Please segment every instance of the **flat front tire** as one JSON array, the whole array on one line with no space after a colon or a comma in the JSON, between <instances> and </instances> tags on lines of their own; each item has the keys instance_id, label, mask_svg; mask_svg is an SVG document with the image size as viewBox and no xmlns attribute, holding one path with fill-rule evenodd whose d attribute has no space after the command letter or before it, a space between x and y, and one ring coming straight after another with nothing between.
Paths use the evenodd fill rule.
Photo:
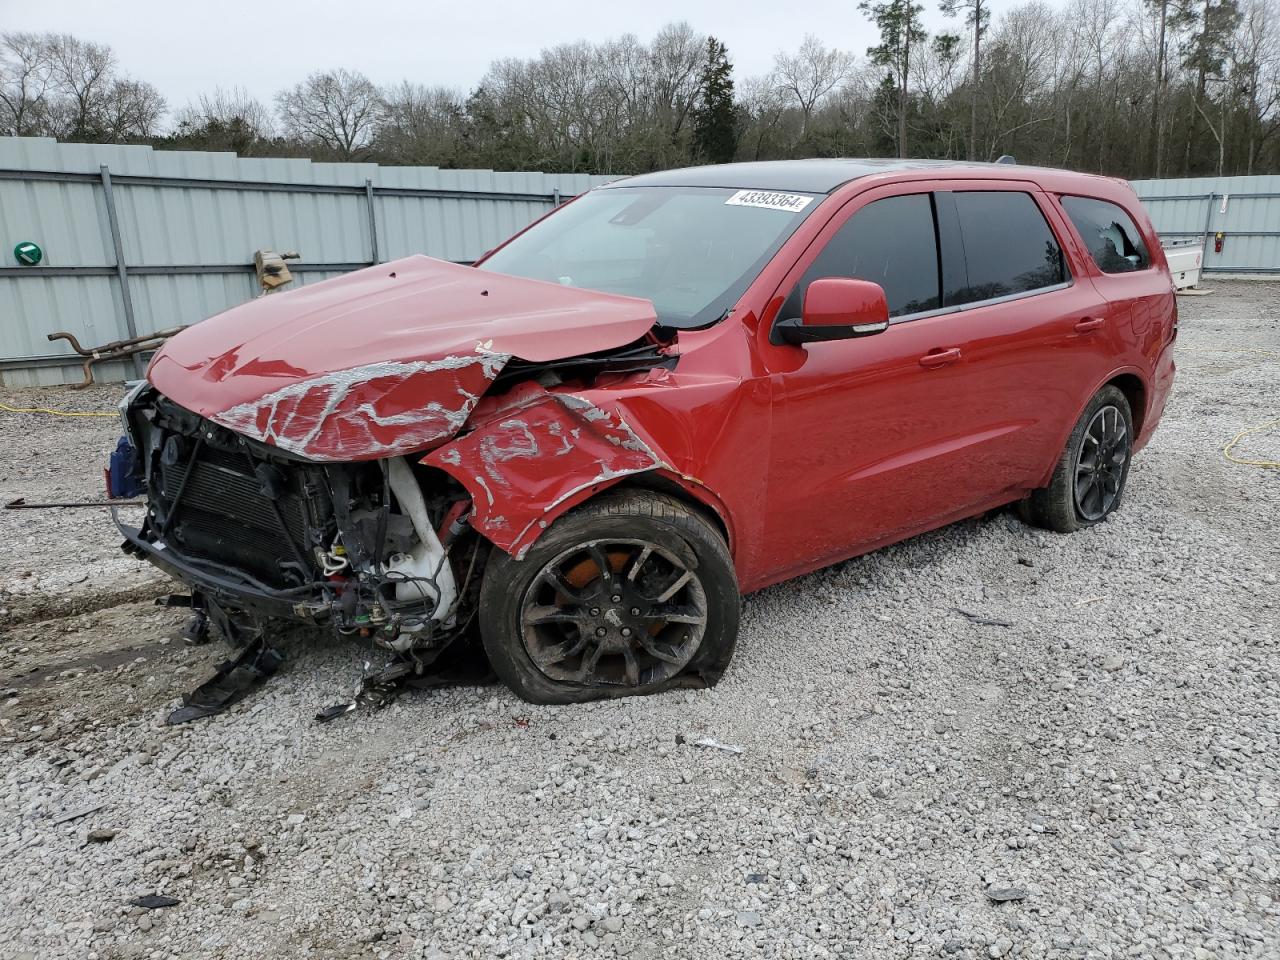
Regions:
<instances>
[{"instance_id":1,"label":"flat front tire","mask_svg":"<svg viewBox=\"0 0 1280 960\"><path fill-rule=\"evenodd\" d=\"M1066 534L1102 522L1120 506L1132 457L1134 431L1130 406L1124 394L1116 386L1108 385L1095 394L1077 422L1058 461L1049 486L1033 492L1020 506L1023 518L1034 525Z\"/></svg>"},{"instance_id":2,"label":"flat front tire","mask_svg":"<svg viewBox=\"0 0 1280 960\"><path fill-rule=\"evenodd\" d=\"M659 692L671 688L715 684L731 659L738 629L740 597L728 549L719 531L697 511L670 495L646 490L625 490L605 494L555 521L520 560L495 550L486 567L481 590L479 621L484 647L495 672L523 699L536 703L557 704Z\"/></svg>"}]
</instances>

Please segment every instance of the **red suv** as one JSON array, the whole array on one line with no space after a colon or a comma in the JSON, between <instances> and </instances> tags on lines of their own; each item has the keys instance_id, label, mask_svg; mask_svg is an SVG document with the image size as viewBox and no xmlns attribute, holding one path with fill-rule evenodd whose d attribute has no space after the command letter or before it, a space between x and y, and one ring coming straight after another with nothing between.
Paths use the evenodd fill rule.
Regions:
<instances>
[{"instance_id":1,"label":"red suv","mask_svg":"<svg viewBox=\"0 0 1280 960\"><path fill-rule=\"evenodd\" d=\"M124 404L130 434L145 467L150 506L142 528L122 527L129 549L191 584L193 604L236 643L260 636L270 617L305 621L374 640L422 671L445 651L481 642L495 671L524 699L562 703L715 682L731 660L742 594L1014 501L1028 521L1063 533L1100 522L1119 505L1132 455L1152 436L1171 388L1176 317L1174 290L1158 239L1132 190L1120 180L1010 165L851 160L809 160L702 167L641 176L594 189L534 224L470 267L414 256L239 306L173 337Z\"/></svg>"}]
</instances>

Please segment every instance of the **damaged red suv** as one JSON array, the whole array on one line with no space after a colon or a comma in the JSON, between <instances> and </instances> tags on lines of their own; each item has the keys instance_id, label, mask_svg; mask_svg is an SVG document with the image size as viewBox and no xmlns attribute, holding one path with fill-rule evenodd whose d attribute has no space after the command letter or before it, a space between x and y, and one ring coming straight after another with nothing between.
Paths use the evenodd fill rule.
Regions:
<instances>
[{"instance_id":1,"label":"damaged red suv","mask_svg":"<svg viewBox=\"0 0 1280 960\"><path fill-rule=\"evenodd\" d=\"M123 407L145 474L150 505L141 529L123 526L127 548L191 585L191 603L237 644L261 635L276 617L372 639L421 671L458 646L481 644L495 672L524 699L554 704L716 682L731 660L742 594L1013 501L1030 522L1063 533L1100 522L1120 504L1132 455L1153 435L1172 382L1177 306L1158 238L1130 187L1113 179L1009 165L815 159L703 167L636 177L593 190L537 222L469 268L417 255L241 305L169 340Z\"/></svg>"}]
</instances>

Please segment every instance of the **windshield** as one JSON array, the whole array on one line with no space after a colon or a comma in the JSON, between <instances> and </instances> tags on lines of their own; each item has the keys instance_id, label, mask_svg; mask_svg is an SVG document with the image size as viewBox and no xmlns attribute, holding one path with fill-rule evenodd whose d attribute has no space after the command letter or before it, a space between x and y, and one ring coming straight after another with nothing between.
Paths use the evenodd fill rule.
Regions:
<instances>
[{"instance_id":1,"label":"windshield","mask_svg":"<svg viewBox=\"0 0 1280 960\"><path fill-rule=\"evenodd\" d=\"M721 319L800 222L818 205L814 194L690 187L613 187L592 191L520 235L479 265L481 269L651 300L661 325L678 328L700 327Z\"/></svg>"}]
</instances>

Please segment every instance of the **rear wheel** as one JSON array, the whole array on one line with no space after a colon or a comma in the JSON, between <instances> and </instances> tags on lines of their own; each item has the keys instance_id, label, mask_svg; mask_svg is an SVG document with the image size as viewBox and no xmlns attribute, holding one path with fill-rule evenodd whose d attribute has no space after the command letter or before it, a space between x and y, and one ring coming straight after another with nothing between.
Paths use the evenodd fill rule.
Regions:
<instances>
[{"instance_id":1,"label":"rear wheel","mask_svg":"<svg viewBox=\"0 0 1280 960\"><path fill-rule=\"evenodd\" d=\"M718 531L704 518L671 496L649 491L620 491L591 502L555 522L520 561L495 551L486 568L480 601L480 627L485 648L495 672L523 699L541 703L564 703L655 692L674 687L715 683L727 665L736 639L740 600L727 548Z\"/></svg>"},{"instance_id":2,"label":"rear wheel","mask_svg":"<svg viewBox=\"0 0 1280 960\"><path fill-rule=\"evenodd\" d=\"M1128 401L1118 388L1108 385L1094 396L1077 422L1056 467L1049 486L1033 492L1021 505L1023 517L1035 525L1059 532L1070 532L1101 522L1120 505L1132 457L1133 429L1132 416Z\"/></svg>"}]
</instances>

